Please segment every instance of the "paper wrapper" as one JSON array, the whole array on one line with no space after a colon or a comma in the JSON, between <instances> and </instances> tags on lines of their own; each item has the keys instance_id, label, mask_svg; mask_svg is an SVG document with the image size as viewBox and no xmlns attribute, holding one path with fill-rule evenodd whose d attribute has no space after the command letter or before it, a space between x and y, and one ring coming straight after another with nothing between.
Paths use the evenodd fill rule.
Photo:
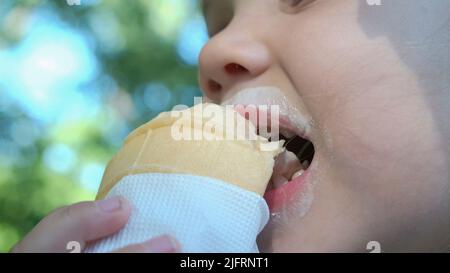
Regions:
<instances>
[{"instance_id":1,"label":"paper wrapper","mask_svg":"<svg viewBox=\"0 0 450 273\"><path fill-rule=\"evenodd\" d=\"M132 214L126 226L120 231L113 235L88 246L85 252L109 252L127 245L142 242L159 235L166 234L172 235L181 243L182 251L190 253L194 252L209 253L232 252L239 253L258 252L256 237L269 220L269 211L265 200L259 195L253 192L214 178L183 174L148 173L124 176L112 189L105 198L119 195L124 197L132 203Z\"/></svg>"}]
</instances>

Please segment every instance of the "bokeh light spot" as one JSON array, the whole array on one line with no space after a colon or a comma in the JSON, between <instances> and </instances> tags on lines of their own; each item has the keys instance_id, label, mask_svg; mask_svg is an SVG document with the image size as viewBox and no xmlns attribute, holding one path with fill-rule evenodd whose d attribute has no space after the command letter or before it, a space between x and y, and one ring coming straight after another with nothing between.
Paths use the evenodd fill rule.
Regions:
<instances>
[{"instance_id":1,"label":"bokeh light spot","mask_svg":"<svg viewBox=\"0 0 450 273\"><path fill-rule=\"evenodd\" d=\"M90 162L90 163L85 164L82 168L80 172L79 180L82 186L87 189L91 191L94 191L98 190L103 174L105 167L105 166L99 163L94 162Z\"/></svg>"},{"instance_id":2,"label":"bokeh light spot","mask_svg":"<svg viewBox=\"0 0 450 273\"><path fill-rule=\"evenodd\" d=\"M143 96L144 102L148 109L155 112L165 111L170 105L172 98L172 94L170 90L163 84L159 83L151 83L145 88Z\"/></svg>"},{"instance_id":3,"label":"bokeh light spot","mask_svg":"<svg viewBox=\"0 0 450 273\"><path fill-rule=\"evenodd\" d=\"M53 144L46 149L44 153L44 162L47 167L56 172L65 173L69 171L74 167L77 160L77 156L73 149L67 145L63 144Z\"/></svg>"}]
</instances>

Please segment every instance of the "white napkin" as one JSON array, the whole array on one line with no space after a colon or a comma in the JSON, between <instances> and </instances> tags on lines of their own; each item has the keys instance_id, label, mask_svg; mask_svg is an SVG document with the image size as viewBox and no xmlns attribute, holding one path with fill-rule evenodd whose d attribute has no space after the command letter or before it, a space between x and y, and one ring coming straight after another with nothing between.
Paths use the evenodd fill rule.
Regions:
<instances>
[{"instance_id":1,"label":"white napkin","mask_svg":"<svg viewBox=\"0 0 450 273\"><path fill-rule=\"evenodd\" d=\"M88 247L85 252L109 252L130 244L142 242L158 235L167 234L173 235L181 243L183 252L199 252L203 253L236 252L242 253L251 252L258 252L256 238L258 234L268 222L269 216L268 206L263 198L257 194L220 180L207 177L179 174L146 173L126 176L110 191L106 198L119 195L124 197L132 203L133 208L129 221L121 231Z\"/></svg>"}]
</instances>

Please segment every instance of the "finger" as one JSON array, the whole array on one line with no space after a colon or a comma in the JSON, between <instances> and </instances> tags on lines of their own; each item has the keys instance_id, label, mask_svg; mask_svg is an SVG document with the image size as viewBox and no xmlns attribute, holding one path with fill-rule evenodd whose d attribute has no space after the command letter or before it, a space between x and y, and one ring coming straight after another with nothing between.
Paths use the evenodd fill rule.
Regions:
<instances>
[{"instance_id":1,"label":"finger","mask_svg":"<svg viewBox=\"0 0 450 273\"><path fill-rule=\"evenodd\" d=\"M133 244L120 249L114 251L114 253L176 253L181 251L181 247L178 241L172 237L168 235L162 235L149 240L142 243L137 244Z\"/></svg>"},{"instance_id":2,"label":"finger","mask_svg":"<svg viewBox=\"0 0 450 273\"><path fill-rule=\"evenodd\" d=\"M61 208L56 210L46 217L20 242L14 247L13 252L67 252L66 246L69 242L74 241L79 242L82 251L87 242L93 241L115 233L125 225L131 212L131 206L123 197L114 197L94 202L83 202Z\"/></svg>"}]
</instances>

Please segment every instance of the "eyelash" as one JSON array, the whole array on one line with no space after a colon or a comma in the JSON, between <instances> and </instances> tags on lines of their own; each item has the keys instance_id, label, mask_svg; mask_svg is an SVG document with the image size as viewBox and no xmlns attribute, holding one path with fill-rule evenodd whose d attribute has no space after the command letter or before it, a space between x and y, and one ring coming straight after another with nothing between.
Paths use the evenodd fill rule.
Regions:
<instances>
[{"instance_id":1,"label":"eyelash","mask_svg":"<svg viewBox=\"0 0 450 273\"><path fill-rule=\"evenodd\" d=\"M289 6L294 7L300 4L303 0L281 0L284 2L289 5Z\"/></svg>"},{"instance_id":2,"label":"eyelash","mask_svg":"<svg viewBox=\"0 0 450 273\"><path fill-rule=\"evenodd\" d=\"M289 13L295 14L299 12L307 7L311 4L317 0L280 0L280 6L283 11Z\"/></svg>"},{"instance_id":3,"label":"eyelash","mask_svg":"<svg viewBox=\"0 0 450 273\"><path fill-rule=\"evenodd\" d=\"M280 0L283 6L284 4L285 8L285 11L290 13L294 13L299 10L298 9L298 8L302 8L303 4L307 4L314 1L315 0ZM214 30L208 31L211 38L212 37L223 30L223 29L227 27L229 20L228 20L224 23L223 21L218 27L216 26Z\"/></svg>"}]
</instances>

